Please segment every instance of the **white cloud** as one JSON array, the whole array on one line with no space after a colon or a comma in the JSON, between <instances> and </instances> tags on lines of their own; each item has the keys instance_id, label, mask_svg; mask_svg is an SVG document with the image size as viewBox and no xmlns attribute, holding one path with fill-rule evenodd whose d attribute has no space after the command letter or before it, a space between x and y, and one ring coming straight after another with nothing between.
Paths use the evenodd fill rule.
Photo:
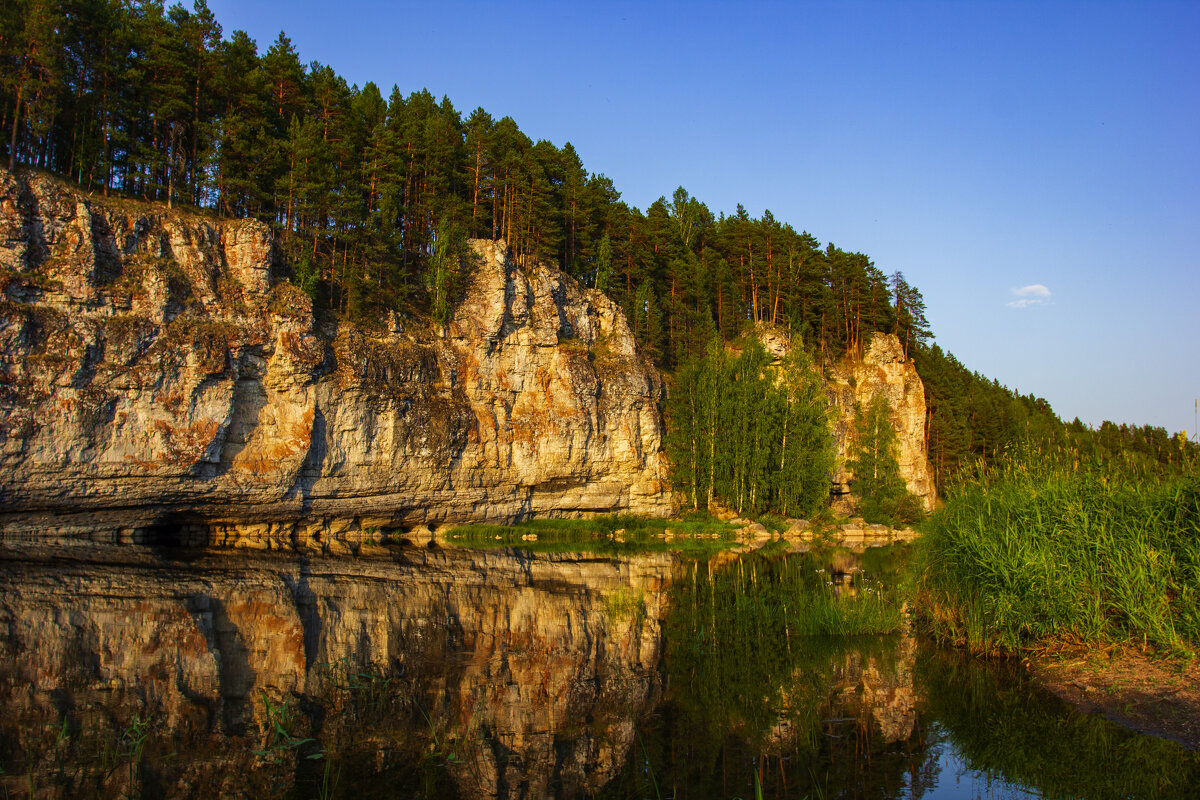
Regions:
<instances>
[{"instance_id":1,"label":"white cloud","mask_svg":"<svg viewBox=\"0 0 1200 800\"><path fill-rule=\"evenodd\" d=\"M1052 293L1044 284L1033 284L1010 290L1016 299L1005 304L1011 308L1023 309L1031 306L1047 304Z\"/></svg>"}]
</instances>

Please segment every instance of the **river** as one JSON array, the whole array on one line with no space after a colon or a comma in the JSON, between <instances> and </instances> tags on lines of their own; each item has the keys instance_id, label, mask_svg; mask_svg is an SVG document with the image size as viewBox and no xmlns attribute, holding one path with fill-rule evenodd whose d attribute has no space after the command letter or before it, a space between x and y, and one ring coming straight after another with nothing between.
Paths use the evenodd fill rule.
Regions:
<instances>
[{"instance_id":1,"label":"river","mask_svg":"<svg viewBox=\"0 0 1200 800\"><path fill-rule=\"evenodd\" d=\"M342 556L106 542L19 536L0 543L0 766L5 797L541 798L1018 798L1197 797L1200 757L1171 742L1128 732L1094 715L1082 715L1032 685L1018 664L972 659L907 634L842 635L899 613L894 592L908 547L800 552L782 543L747 552L531 551L519 549L376 544Z\"/></svg>"}]
</instances>

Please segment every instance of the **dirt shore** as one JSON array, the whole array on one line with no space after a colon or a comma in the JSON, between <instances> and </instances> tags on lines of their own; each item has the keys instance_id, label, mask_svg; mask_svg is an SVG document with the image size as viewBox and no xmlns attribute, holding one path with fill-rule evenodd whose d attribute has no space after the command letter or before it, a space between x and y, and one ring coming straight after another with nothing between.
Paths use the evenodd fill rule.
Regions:
<instances>
[{"instance_id":1,"label":"dirt shore","mask_svg":"<svg viewBox=\"0 0 1200 800\"><path fill-rule=\"evenodd\" d=\"M1186 662L1174 659L1154 658L1135 652L1114 650L1108 651L1059 654L1032 658L1027 662L1033 677L1044 687L1088 713L1100 713L1120 724L1140 732L1172 739L1193 750L1200 750L1200 661Z\"/></svg>"}]
</instances>

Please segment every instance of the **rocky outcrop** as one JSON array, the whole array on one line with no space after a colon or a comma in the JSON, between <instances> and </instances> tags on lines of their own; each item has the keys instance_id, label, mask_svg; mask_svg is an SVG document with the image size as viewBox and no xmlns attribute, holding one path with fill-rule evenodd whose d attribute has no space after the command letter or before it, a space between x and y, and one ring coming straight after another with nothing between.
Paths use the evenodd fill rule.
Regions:
<instances>
[{"instance_id":1,"label":"rocky outcrop","mask_svg":"<svg viewBox=\"0 0 1200 800\"><path fill-rule=\"evenodd\" d=\"M318 330L308 297L274 275L270 229L253 221L220 220L126 200L100 200L36 174L0 172L0 507L6 511L124 509L153 520L180 514L264 519L371 514L399 528L444 521L511 520L535 514L570 515L618 510L657 515L670 512L670 496L663 486L661 379L638 354L621 310L608 299L546 265L520 269L506 257L504 243L476 242L472 280L444 332L393 318L377 333L345 325Z\"/></svg>"},{"instance_id":2,"label":"rocky outcrop","mask_svg":"<svg viewBox=\"0 0 1200 800\"><path fill-rule=\"evenodd\" d=\"M836 453L836 469L833 480L834 505L842 511L853 511L853 504L847 501L854 476L845 466L852 443L856 407L866 407L880 394L887 398L892 422L898 441L897 459L900 473L911 493L919 497L927 510L932 510L936 495L926 452L926 408L923 384L911 359L907 358L896 335L875 332L861 357L850 356L826 369L824 375L830 406L830 422ZM786 358L792 344L787 334L779 329L763 326L755 334L777 366Z\"/></svg>"},{"instance_id":3,"label":"rocky outcrop","mask_svg":"<svg viewBox=\"0 0 1200 800\"><path fill-rule=\"evenodd\" d=\"M907 358L897 337L891 334L875 333L861 358L848 358L827 372L827 385L833 408L832 422L837 450L838 470L834 476L835 496L849 493L853 475L845 466L853 432L856 406L866 408L880 393L887 398L892 423L897 435L897 459L901 475L911 493L921 498L927 510L932 510L937 494L930 472L926 448L926 406L923 384L912 361Z\"/></svg>"}]
</instances>

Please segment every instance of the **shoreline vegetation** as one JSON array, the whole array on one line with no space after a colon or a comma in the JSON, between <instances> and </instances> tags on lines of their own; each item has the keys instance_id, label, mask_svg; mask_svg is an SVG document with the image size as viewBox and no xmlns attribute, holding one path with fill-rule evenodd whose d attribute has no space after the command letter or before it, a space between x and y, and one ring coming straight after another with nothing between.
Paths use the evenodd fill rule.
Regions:
<instances>
[{"instance_id":1,"label":"shoreline vegetation","mask_svg":"<svg viewBox=\"0 0 1200 800\"><path fill-rule=\"evenodd\" d=\"M935 636L981 653L1038 651L1073 642L1122 645L1192 659L1200 642L1200 472L1193 463L1172 469L1121 454L1113 458L1090 457L1071 447L1025 444L1015 447L960 488L926 526L914 592L921 620Z\"/></svg>"},{"instance_id":2,"label":"shoreline vegetation","mask_svg":"<svg viewBox=\"0 0 1200 800\"><path fill-rule=\"evenodd\" d=\"M1193 749L1200 749L1200 666L1196 661L1200 646L1200 467L1181 440L1179 459L1158 460L1135 452L1090 449L1077 443L1024 443L1011 447L1000 459L961 477L958 489L924 527L913 572L911 598L918 627L935 638L979 654L1020 657L1039 683L1085 711L1098 711L1130 728L1174 739Z\"/></svg>"},{"instance_id":3,"label":"shoreline vegetation","mask_svg":"<svg viewBox=\"0 0 1200 800\"><path fill-rule=\"evenodd\" d=\"M472 524L442 527L430 537L444 546L474 548L515 547L532 552L589 552L605 555L623 555L652 552L674 552L684 556L707 557L725 550L743 552L779 545L795 549L876 547L913 541L919 534L912 528L868 523L860 518L846 519L822 515L812 521L765 514L756 521L726 514L722 517L702 512L691 512L671 520L616 514L577 519L539 518L511 524Z\"/></svg>"}]
</instances>

